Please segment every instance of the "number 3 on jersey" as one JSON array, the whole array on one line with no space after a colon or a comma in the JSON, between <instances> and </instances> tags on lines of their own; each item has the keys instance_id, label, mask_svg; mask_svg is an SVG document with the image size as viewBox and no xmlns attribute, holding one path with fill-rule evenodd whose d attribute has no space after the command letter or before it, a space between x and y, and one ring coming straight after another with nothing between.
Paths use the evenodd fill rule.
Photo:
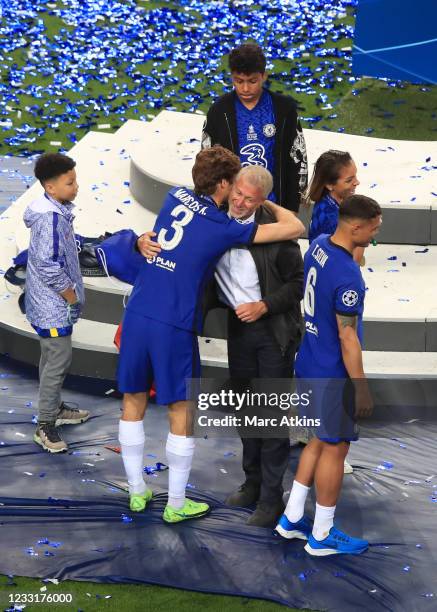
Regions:
<instances>
[{"instance_id":1,"label":"number 3 on jersey","mask_svg":"<svg viewBox=\"0 0 437 612\"><path fill-rule=\"evenodd\" d=\"M315 306L315 286L317 278L317 270L314 266L309 269L304 295L304 307L305 313L314 318Z\"/></svg>"},{"instance_id":2,"label":"number 3 on jersey","mask_svg":"<svg viewBox=\"0 0 437 612\"><path fill-rule=\"evenodd\" d=\"M182 216L171 223L171 228L173 228L174 232L173 236L168 240L167 235L171 230L162 228L159 232L158 237L158 242L163 250L173 250L182 240L184 232L183 227L190 223L193 218L194 214L191 210L187 209L183 204L179 204L170 213L172 217Z\"/></svg>"}]
</instances>

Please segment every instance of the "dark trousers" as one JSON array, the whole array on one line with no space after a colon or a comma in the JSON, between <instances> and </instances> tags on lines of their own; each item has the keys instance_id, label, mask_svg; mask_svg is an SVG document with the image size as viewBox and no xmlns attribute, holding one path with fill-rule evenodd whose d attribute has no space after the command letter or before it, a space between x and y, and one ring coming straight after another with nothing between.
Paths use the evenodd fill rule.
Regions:
<instances>
[{"instance_id":1,"label":"dark trousers","mask_svg":"<svg viewBox=\"0 0 437 612\"><path fill-rule=\"evenodd\" d=\"M284 355L270 331L266 320L260 320L254 323L241 323L236 316L231 316L228 329L228 357L230 374L232 379L279 378L292 378L294 368L295 346L291 343ZM289 438L248 438L242 437L243 451L243 467L246 477L246 482L260 490L259 502L281 503L283 492L282 480L289 461Z\"/></svg>"}]
</instances>

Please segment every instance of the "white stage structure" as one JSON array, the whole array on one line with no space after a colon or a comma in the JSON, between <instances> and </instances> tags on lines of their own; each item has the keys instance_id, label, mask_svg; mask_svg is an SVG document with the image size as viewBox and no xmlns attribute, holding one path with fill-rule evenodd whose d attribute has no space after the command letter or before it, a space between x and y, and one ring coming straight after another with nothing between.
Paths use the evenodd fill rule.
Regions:
<instances>
[{"instance_id":1,"label":"white stage structure","mask_svg":"<svg viewBox=\"0 0 437 612\"><path fill-rule=\"evenodd\" d=\"M437 189L432 163L437 159L437 142L394 141L304 129L311 167L320 153L330 148L348 150L356 161L361 183L357 191L375 198L383 207L384 226L378 238L378 246L367 248L364 272L367 288L365 319L365 368L371 378L437 377L437 284L433 282L437 261ZM151 228L166 191L174 185L192 186L191 169L201 141L202 115L163 111L151 123L129 120L116 133L90 132L68 152L76 160L79 185L75 226L76 232L86 236L97 236L107 231L131 228L139 233ZM113 340L117 325L123 315L123 298L131 288L114 278L85 278L87 304L84 313L74 332L72 373L92 377L114 379L117 355ZM38 338L19 310L17 288L4 285L0 293L0 351L18 360L37 365L39 357ZM28 233L21 219L27 204L41 193L41 186L35 184L0 216L0 268L4 271L11 265L13 257L28 245ZM224 312L213 311L208 318L201 344L202 363L207 374L224 372L227 366ZM308 241L303 238L300 243L303 252L307 249ZM307 221L309 212L304 210L301 217ZM150 299L159 299L151 292Z\"/></svg>"}]
</instances>

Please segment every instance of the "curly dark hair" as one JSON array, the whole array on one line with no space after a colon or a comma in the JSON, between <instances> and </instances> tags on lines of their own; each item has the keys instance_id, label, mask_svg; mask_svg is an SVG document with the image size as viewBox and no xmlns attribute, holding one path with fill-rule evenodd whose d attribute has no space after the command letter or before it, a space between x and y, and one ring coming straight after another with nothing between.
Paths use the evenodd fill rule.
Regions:
<instances>
[{"instance_id":1,"label":"curly dark hair","mask_svg":"<svg viewBox=\"0 0 437 612\"><path fill-rule=\"evenodd\" d=\"M229 57L229 68L231 73L241 73L247 75L255 73L264 73L266 68L266 58L260 46L255 43L244 43L230 52Z\"/></svg>"},{"instance_id":2,"label":"curly dark hair","mask_svg":"<svg viewBox=\"0 0 437 612\"><path fill-rule=\"evenodd\" d=\"M71 170L76 166L76 162L71 158L65 155L58 153L45 153L38 158L35 165L34 172L35 177L43 184L50 179L54 179Z\"/></svg>"},{"instance_id":3,"label":"curly dark hair","mask_svg":"<svg viewBox=\"0 0 437 612\"><path fill-rule=\"evenodd\" d=\"M214 193L217 188L218 183L222 180L226 180L232 182L239 171L241 167L240 159L233 153L220 145L214 145L213 147L201 150L196 156L195 163L192 169L192 176L194 184L194 190L197 194L210 195Z\"/></svg>"}]
</instances>

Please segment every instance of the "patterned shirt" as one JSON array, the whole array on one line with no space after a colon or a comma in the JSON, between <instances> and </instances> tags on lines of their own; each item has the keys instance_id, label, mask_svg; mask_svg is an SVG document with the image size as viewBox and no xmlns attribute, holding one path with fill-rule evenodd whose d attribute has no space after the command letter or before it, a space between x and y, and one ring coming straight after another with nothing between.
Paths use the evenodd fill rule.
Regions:
<instances>
[{"instance_id":1,"label":"patterned shirt","mask_svg":"<svg viewBox=\"0 0 437 612\"><path fill-rule=\"evenodd\" d=\"M275 117L271 95L265 89L254 109L249 109L244 106L236 95L235 104L238 137L239 155L242 166L255 165L265 166L273 175L274 171L274 154L276 129L275 124ZM273 196L268 198L276 201Z\"/></svg>"},{"instance_id":2,"label":"patterned shirt","mask_svg":"<svg viewBox=\"0 0 437 612\"><path fill-rule=\"evenodd\" d=\"M323 195L322 199L315 203L314 206L308 233L308 238L310 243L322 234L332 235L337 228L339 216L339 205L333 197L327 192Z\"/></svg>"}]
</instances>

